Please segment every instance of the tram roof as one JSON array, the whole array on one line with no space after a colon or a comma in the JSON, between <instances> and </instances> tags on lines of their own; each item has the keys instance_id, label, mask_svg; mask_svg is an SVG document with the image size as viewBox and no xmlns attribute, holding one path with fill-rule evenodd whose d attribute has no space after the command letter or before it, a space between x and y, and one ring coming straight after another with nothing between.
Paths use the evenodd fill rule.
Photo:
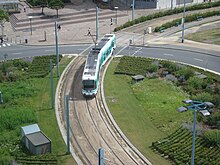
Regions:
<instances>
[{"instance_id":1,"label":"tram roof","mask_svg":"<svg viewBox=\"0 0 220 165\"><path fill-rule=\"evenodd\" d=\"M84 72L84 76L88 77L93 76L95 76L96 70L98 59L99 52L101 51L101 50L110 39L109 37L113 37L113 35L109 34L108 34L104 36L98 44L94 47L92 49L89 53L89 55L88 55L86 64Z\"/></svg>"}]
</instances>

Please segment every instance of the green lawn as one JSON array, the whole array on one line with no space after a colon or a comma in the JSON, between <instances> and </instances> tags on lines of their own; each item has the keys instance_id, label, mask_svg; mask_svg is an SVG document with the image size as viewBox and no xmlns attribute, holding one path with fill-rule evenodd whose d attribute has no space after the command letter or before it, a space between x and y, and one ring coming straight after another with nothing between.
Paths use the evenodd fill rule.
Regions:
<instances>
[{"instance_id":1,"label":"green lawn","mask_svg":"<svg viewBox=\"0 0 220 165\"><path fill-rule=\"evenodd\" d=\"M33 105L36 109L35 113L37 117L38 123L42 131L51 139L52 143L52 148L53 154L57 155L56 156L59 161L58 165L59 164L71 165L76 164L74 160L71 155L66 155L66 146L61 135L57 124L55 112L51 108L51 103L50 82L50 78L48 75L47 78L41 79L33 79L33 82L40 91L40 93L34 98L30 98L31 105ZM65 57L66 58L62 58L62 60L60 64L60 72L61 74L67 64L72 60L72 59ZM54 92L55 94L56 87L57 81L58 83L58 78L56 77L57 73L57 71L55 68L53 72L54 82Z\"/></svg>"},{"instance_id":2,"label":"green lawn","mask_svg":"<svg viewBox=\"0 0 220 165\"><path fill-rule=\"evenodd\" d=\"M66 155L66 146L61 135L58 127L54 110L52 110L51 101L50 76L48 75L44 78L34 78L22 79L18 81L14 82L8 82L0 83L0 88L3 94L4 103L0 107L0 118L1 122L0 127L0 164L8 164L9 160L13 159L14 155L22 157L26 157L30 153L24 153L25 150L17 149L18 146L20 149L21 135L21 126L28 125L34 123L38 123L39 127L52 142L52 154L58 159L58 164L71 165L76 164L74 160L71 155ZM63 57L60 63L61 67L60 68L61 73L67 65L72 59L72 58ZM57 73L55 68L53 72L54 82L54 92L58 81L56 74Z\"/></svg>"},{"instance_id":3,"label":"green lawn","mask_svg":"<svg viewBox=\"0 0 220 165\"><path fill-rule=\"evenodd\" d=\"M192 40L194 41L206 43L220 45L220 28L217 28L215 29L202 31L190 34L186 36L186 39Z\"/></svg>"},{"instance_id":4,"label":"green lawn","mask_svg":"<svg viewBox=\"0 0 220 165\"><path fill-rule=\"evenodd\" d=\"M149 147L154 142L165 137L169 134L173 132L180 127L183 122L187 121L191 121L193 116L191 112L183 113L179 113L176 109L183 104L180 102L188 96L181 90L176 87L170 83L157 79L145 79L144 81L134 84L131 83L131 77L124 75L118 75L114 74L114 70L117 65L117 61L113 60L109 67L106 75L104 84L106 100L110 110L114 118L119 126L134 145L154 164L164 164L162 165L170 164L170 162L166 160L159 155L153 152Z\"/></svg>"}]
</instances>

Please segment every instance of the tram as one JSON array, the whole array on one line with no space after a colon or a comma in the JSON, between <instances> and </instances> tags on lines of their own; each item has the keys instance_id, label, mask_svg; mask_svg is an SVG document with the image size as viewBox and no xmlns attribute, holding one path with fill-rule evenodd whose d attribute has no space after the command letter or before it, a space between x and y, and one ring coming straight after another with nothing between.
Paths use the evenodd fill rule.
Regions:
<instances>
[{"instance_id":1,"label":"tram","mask_svg":"<svg viewBox=\"0 0 220 165\"><path fill-rule=\"evenodd\" d=\"M88 55L85 65L82 78L82 82L83 86L82 89L82 93L85 97L94 96L97 94L99 83L99 77L100 71L102 67L112 55L114 50L116 47L116 38L115 34L106 34L100 41L100 42L91 49Z\"/></svg>"}]
</instances>

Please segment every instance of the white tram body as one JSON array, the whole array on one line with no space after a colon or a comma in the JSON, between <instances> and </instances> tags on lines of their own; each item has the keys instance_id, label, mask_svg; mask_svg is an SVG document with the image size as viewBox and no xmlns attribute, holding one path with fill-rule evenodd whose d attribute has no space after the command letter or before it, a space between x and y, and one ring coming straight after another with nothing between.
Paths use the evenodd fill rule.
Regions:
<instances>
[{"instance_id":1,"label":"white tram body","mask_svg":"<svg viewBox=\"0 0 220 165\"><path fill-rule=\"evenodd\" d=\"M89 53L86 61L83 73L82 80L83 87L82 90L82 94L86 97L90 96L94 96L97 94L99 83L99 72L101 69L101 68L111 56L116 46L116 39L115 34L106 34L97 45L92 48Z\"/></svg>"}]
</instances>

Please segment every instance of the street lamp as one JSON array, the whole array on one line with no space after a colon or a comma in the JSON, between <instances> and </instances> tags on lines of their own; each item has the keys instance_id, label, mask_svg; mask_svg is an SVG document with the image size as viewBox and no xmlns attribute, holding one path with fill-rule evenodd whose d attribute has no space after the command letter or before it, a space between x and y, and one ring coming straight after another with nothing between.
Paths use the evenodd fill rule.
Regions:
<instances>
[{"instance_id":1,"label":"street lamp","mask_svg":"<svg viewBox=\"0 0 220 165\"><path fill-rule=\"evenodd\" d=\"M117 13L118 7L116 5L114 8L116 11L116 25L117 23Z\"/></svg>"},{"instance_id":2,"label":"street lamp","mask_svg":"<svg viewBox=\"0 0 220 165\"><path fill-rule=\"evenodd\" d=\"M206 110L208 106L209 105L205 104L209 102L204 103L204 102L189 100L184 100L183 102L187 104L189 104L189 106L187 106L187 109L192 110L194 111L193 126L193 130L192 145L192 152L191 161L191 165L194 165L195 148L196 134L196 117L197 111L204 110Z\"/></svg>"},{"instance_id":3,"label":"street lamp","mask_svg":"<svg viewBox=\"0 0 220 165\"><path fill-rule=\"evenodd\" d=\"M184 28L185 16L186 4L186 0L184 0L184 10L182 20L182 43L184 43Z\"/></svg>"},{"instance_id":4,"label":"street lamp","mask_svg":"<svg viewBox=\"0 0 220 165\"><path fill-rule=\"evenodd\" d=\"M135 3L134 5L134 0L133 0L132 5L132 22L134 19L134 9Z\"/></svg>"},{"instance_id":5,"label":"street lamp","mask_svg":"<svg viewBox=\"0 0 220 165\"><path fill-rule=\"evenodd\" d=\"M28 17L30 21L30 26L31 36L32 34L32 18L34 17L30 16Z\"/></svg>"}]
</instances>

